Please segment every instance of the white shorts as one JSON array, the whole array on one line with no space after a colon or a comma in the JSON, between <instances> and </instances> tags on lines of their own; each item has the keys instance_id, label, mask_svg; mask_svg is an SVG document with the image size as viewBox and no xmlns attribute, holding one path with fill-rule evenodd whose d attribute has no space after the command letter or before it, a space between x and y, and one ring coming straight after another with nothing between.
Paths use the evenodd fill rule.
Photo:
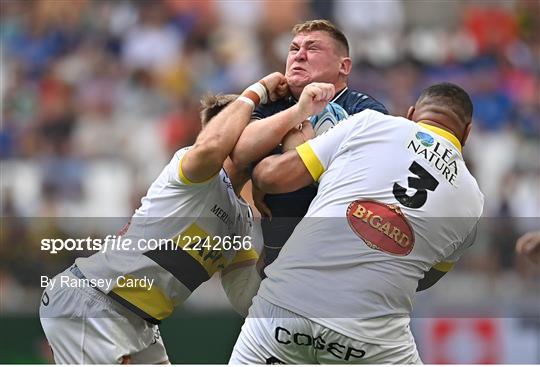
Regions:
<instances>
[{"instance_id":1,"label":"white shorts","mask_svg":"<svg viewBox=\"0 0 540 367\"><path fill-rule=\"evenodd\" d=\"M114 301L101 292L91 287L59 287L59 279L52 290L48 287L43 294L40 305L40 317L42 326L49 343L53 351L55 362L59 364L112 364L121 363L124 356L129 356L133 364L147 364L168 363L168 357L157 325L152 325ZM68 269L54 277L67 276L73 279L78 279Z\"/></svg>"},{"instance_id":2,"label":"white shorts","mask_svg":"<svg viewBox=\"0 0 540 367\"><path fill-rule=\"evenodd\" d=\"M256 296L232 353L229 364L361 364L422 364L415 343L394 345L381 345L362 342L343 335L285 309L272 304L260 297Z\"/></svg>"}]
</instances>

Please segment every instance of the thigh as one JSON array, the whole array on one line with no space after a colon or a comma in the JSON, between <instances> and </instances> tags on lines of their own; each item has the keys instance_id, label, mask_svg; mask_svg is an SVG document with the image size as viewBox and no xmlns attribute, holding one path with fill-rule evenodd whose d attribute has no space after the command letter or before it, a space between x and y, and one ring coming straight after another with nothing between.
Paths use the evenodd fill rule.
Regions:
<instances>
[{"instance_id":1,"label":"thigh","mask_svg":"<svg viewBox=\"0 0 540 367\"><path fill-rule=\"evenodd\" d=\"M271 304L256 296L252 307L233 350L229 363L234 364L312 364L316 362L314 350L310 347L309 338L311 331L311 322L295 314Z\"/></svg>"},{"instance_id":2,"label":"thigh","mask_svg":"<svg viewBox=\"0 0 540 367\"><path fill-rule=\"evenodd\" d=\"M53 289L47 288L43 294L40 307L40 318L43 329L53 352L56 363L69 364L112 364L121 363L123 357L137 353L152 345L154 334L152 327L143 320L129 311L122 312L123 307L115 303L102 293L92 288L64 287L57 287ZM65 271L58 276L70 276ZM160 348L153 346L152 352Z\"/></svg>"},{"instance_id":3,"label":"thigh","mask_svg":"<svg viewBox=\"0 0 540 367\"><path fill-rule=\"evenodd\" d=\"M118 329L115 325L116 316L102 309L100 317L86 317L96 307L90 307L83 297L74 290L67 290L55 291L45 291L40 308L40 316L41 324L53 353L55 362L59 364L120 363L122 358L128 351L119 343L115 343L113 330ZM43 304L43 298L49 300L48 306Z\"/></svg>"}]
</instances>

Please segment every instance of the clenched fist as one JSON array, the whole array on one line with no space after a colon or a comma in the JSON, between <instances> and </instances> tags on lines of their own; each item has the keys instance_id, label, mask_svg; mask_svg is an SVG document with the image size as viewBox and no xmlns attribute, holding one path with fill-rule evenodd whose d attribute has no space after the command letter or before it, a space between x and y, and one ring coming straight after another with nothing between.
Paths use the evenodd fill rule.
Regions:
<instances>
[{"instance_id":1,"label":"clenched fist","mask_svg":"<svg viewBox=\"0 0 540 367\"><path fill-rule=\"evenodd\" d=\"M303 121L310 116L320 114L334 96L335 92L334 84L313 82L307 85L303 90L298 101L297 105L298 120Z\"/></svg>"},{"instance_id":2,"label":"clenched fist","mask_svg":"<svg viewBox=\"0 0 540 367\"><path fill-rule=\"evenodd\" d=\"M283 98L289 94L289 90L285 76L279 72L274 72L261 79L261 83L267 88L269 101L276 101Z\"/></svg>"}]
</instances>

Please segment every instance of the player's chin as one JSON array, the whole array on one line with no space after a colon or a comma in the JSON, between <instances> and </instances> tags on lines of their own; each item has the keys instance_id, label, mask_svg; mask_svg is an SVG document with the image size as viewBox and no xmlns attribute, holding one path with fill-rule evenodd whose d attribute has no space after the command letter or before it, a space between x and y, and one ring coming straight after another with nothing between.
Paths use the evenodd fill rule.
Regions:
<instances>
[{"instance_id":1,"label":"player's chin","mask_svg":"<svg viewBox=\"0 0 540 367\"><path fill-rule=\"evenodd\" d=\"M296 72L286 75L287 83L290 87L295 87L302 88L304 87L312 81L310 75L304 72L305 73L297 73Z\"/></svg>"}]
</instances>

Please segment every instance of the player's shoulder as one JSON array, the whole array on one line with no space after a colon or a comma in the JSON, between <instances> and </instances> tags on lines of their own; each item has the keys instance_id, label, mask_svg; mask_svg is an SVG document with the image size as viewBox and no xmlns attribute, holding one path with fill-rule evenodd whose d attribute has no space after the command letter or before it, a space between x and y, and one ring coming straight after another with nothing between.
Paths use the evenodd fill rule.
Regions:
<instances>
[{"instance_id":1,"label":"player's shoulder","mask_svg":"<svg viewBox=\"0 0 540 367\"><path fill-rule=\"evenodd\" d=\"M174 153L172 158L175 159L179 159L183 157L193 146L191 145L189 146L187 146L180 148Z\"/></svg>"},{"instance_id":2,"label":"player's shoulder","mask_svg":"<svg viewBox=\"0 0 540 367\"><path fill-rule=\"evenodd\" d=\"M368 94L351 89L347 87L334 101L342 106L350 115L355 114L364 110L369 109L380 112L384 114L388 114L388 111L384 105L380 102Z\"/></svg>"}]
</instances>

